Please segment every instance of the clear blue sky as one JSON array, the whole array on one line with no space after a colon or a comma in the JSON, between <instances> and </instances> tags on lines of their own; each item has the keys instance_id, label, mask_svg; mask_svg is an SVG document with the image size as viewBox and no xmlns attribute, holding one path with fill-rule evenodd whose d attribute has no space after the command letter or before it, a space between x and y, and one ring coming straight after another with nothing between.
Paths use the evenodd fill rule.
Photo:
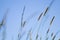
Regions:
<instances>
[{"instance_id":1,"label":"clear blue sky","mask_svg":"<svg viewBox=\"0 0 60 40\"><path fill-rule=\"evenodd\" d=\"M49 5L51 3L52 0L0 0L0 23L2 20L4 15L6 13L6 10L9 8L9 11L7 16L7 19L6 19L6 39L5 40L12 40L13 39L13 40L17 40L18 39L18 33L19 33L19 31L21 31L20 28L21 28L21 16L22 16L23 8L24 8L24 6L26 6L26 9L25 8L24 17L23 18L24 21L26 20L27 21L25 27L22 30L21 34L23 34L24 33L24 35L22 36L21 40L26 40L29 31L31 29L32 32L32 39L35 40L35 39L38 29L39 28L39 32L38 32L39 37L42 37L42 40L45 40L46 37L46 32L50 25L49 25L50 21L54 15L55 16L55 18L52 24L50 29L50 31L48 35L49 36L49 40L51 40L51 36L50 36L53 31L55 35L57 32L60 31L60 0L54 0L53 4L51 6L47 13L46 16L41 18L41 20L40 21L37 21L38 17L41 14L41 12L44 12L44 10L46 9L47 6L49 6ZM2 37L3 28L0 30L0 40L1 40ZM60 33L56 36L55 40L58 40L58 38L60 38ZM29 37L28 37L28 40L29 40ZM38 40L41 40L38 38ZM40 27L40 28L39 27ZM32 28L32 29L31 28ZM25 33L24 32L25 32Z\"/></svg>"}]
</instances>

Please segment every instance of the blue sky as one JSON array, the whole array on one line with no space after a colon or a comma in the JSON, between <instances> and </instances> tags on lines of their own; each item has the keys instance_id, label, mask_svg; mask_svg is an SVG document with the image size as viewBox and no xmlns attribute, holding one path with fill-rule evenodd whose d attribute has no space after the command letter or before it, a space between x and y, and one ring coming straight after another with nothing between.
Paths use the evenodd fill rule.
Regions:
<instances>
[{"instance_id":1,"label":"blue sky","mask_svg":"<svg viewBox=\"0 0 60 40\"><path fill-rule=\"evenodd\" d=\"M52 0L0 0L0 22L1 22L5 13L6 13L7 9L9 9L6 20L6 24L4 25L3 26L0 30L0 40L2 40L3 36L2 32L3 32L5 28L3 27L6 27L6 36L5 40L13 40L11 39L16 40L18 40L18 34L20 31L22 36L23 35L21 39L22 40L26 40L27 36L29 32L30 28L32 33L32 40L35 40L37 34L37 30L38 32L38 36L39 34L38 40L40 40L40 37L42 37L42 40L45 40L46 36L46 33L47 29L51 26L49 24L51 19L52 19L53 16L55 16L55 18L52 24L48 35L49 37L49 39L47 40L52 40L51 36L50 36L53 31L54 35L59 31L60 31L60 0L54 0L53 4L50 6L50 8L47 13L46 16L42 16L41 20L37 21L39 20L37 20L40 14L45 11L46 7L48 7L50 4ZM21 32L21 18L24 6L26 7L25 10L23 18L23 21L27 21L24 27L24 29L23 27ZM55 39L56 40L58 40L60 37L60 33L58 33ZM28 40L30 40L29 37L28 35ZM31 28L32 28L33 29L31 29ZM38 30L38 29L39 29L40 30Z\"/></svg>"}]
</instances>

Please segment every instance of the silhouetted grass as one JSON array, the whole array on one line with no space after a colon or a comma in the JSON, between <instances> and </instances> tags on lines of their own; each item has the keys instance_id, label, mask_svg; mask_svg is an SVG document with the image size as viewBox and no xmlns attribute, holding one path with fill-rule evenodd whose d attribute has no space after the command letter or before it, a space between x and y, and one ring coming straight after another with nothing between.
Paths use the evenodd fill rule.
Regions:
<instances>
[{"instance_id":1,"label":"silhouetted grass","mask_svg":"<svg viewBox=\"0 0 60 40\"><path fill-rule=\"evenodd\" d=\"M52 0L48 7L45 9L44 16L45 16L48 11L51 7L55 0Z\"/></svg>"},{"instance_id":2,"label":"silhouetted grass","mask_svg":"<svg viewBox=\"0 0 60 40\"><path fill-rule=\"evenodd\" d=\"M50 7L47 7L44 13L44 17L45 16L49 8Z\"/></svg>"},{"instance_id":3,"label":"silhouetted grass","mask_svg":"<svg viewBox=\"0 0 60 40\"><path fill-rule=\"evenodd\" d=\"M6 12L4 15L1 23L0 24L0 30L2 26L5 25L7 14L9 10L8 8Z\"/></svg>"},{"instance_id":4,"label":"silhouetted grass","mask_svg":"<svg viewBox=\"0 0 60 40\"><path fill-rule=\"evenodd\" d=\"M51 33L51 38L53 35L53 33Z\"/></svg>"},{"instance_id":5,"label":"silhouetted grass","mask_svg":"<svg viewBox=\"0 0 60 40\"><path fill-rule=\"evenodd\" d=\"M50 20L50 25L51 25L55 17L54 15L51 21Z\"/></svg>"},{"instance_id":6,"label":"silhouetted grass","mask_svg":"<svg viewBox=\"0 0 60 40\"><path fill-rule=\"evenodd\" d=\"M54 1L55 0L52 0L52 1L48 7L47 7L45 11L40 14L38 18L38 22L40 20L43 15L44 18L50 8ZM24 6L21 19L21 28L23 28L25 26L26 22L27 21L23 21L24 17L22 16L24 16L24 12L26 7ZM50 30L50 28L55 18L55 17L54 15L50 22L50 26L46 32L46 39L44 40L48 40L49 38L48 34ZM6 22L6 17L7 15L8 14L4 15L2 22L0 24L0 30L2 26L6 24L5 20ZM26 40L28 40L28 38L31 38L29 40L32 40L32 34L31 29L30 29L27 35ZM22 40L20 39L24 36L25 32L21 34L20 33L22 32L19 32L18 36L18 40ZM55 40L56 37L59 32L57 32L54 36L53 35L53 33L51 34L51 38L52 36L54 37L51 39L54 40ZM5 40L6 34L5 35L6 31L6 28L3 32L3 39L1 40ZM38 40L39 34L38 36L39 29L38 29L36 37L36 40ZM42 40L42 37L40 37L40 40ZM58 40L60 40L59 38ZM7 10L7 12L8 12L8 11ZM41 21L42 21L42 20L41 19ZM40 29L40 26L39 27Z\"/></svg>"},{"instance_id":7,"label":"silhouetted grass","mask_svg":"<svg viewBox=\"0 0 60 40\"><path fill-rule=\"evenodd\" d=\"M59 40L60 40L60 38L58 39Z\"/></svg>"},{"instance_id":8,"label":"silhouetted grass","mask_svg":"<svg viewBox=\"0 0 60 40\"><path fill-rule=\"evenodd\" d=\"M23 19L25 8L27 7L24 6L22 14L21 21L21 27L24 27L25 23L24 21L23 23Z\"/></svg>"},{"instance_id":9,"label":"silhouetted grass","mask_svg":"<svg viewBox=\"0 0 60 40\"><path fill-rule=\"evenodd\" d=\"M60 29L59 32L58 30L54 36L53 36L52 40L55 40L56 36L60 33Z\"/></svg>"},{"instance_id":10,"label":"silhouetted grass","mask_svg":"<svg viewBox=\"0 0 60 40\"><path fill-rule=\"evenodd\" d=\"M50 26L47 31L46 34L47 37L50 30L51 26L51 25L55 17L54 15L50 22ZM52 38L53 34L53 32L51 35ZM55 36L54 36L53 40L54 40ZM49 38L45 39L47 40Z\"/></svg>"},{"instance_id":11,"label":"silhouetted grass","mask_svg":"<svg viewBox=\"0 0 60 40\"><path fill-rule=\"evenodd\" d=\"M48 37L45 39L48 40Z\"/></svg>"},{"instance_id":12,"label":"silhouetted grass","mask_svg":"<svg viewBox=\"0 0 60 40\"><path fill-rule=\"evenodd\" d=\"M36 40L38 40L38 33L36 36Z\"/></svg>"},{"instance_id":13,"label":"silhouetted grass","mask_svg":"<svg viewBox=\"0 0 60 40\"><path fill-rule=\"evenodd\" d=\"M18 40L19 40L24 36L25 32L25 31L22 33L18 33Z\"/></svg>"},{"instance_id":14,"label":"silhouetted grass","mask_svg":"<svg viewBox=\"0 0 60 40\"><path fill-rule=\"evenodd\" d=\"M55 36L51 39L54 40L56 36L57 35L53 35Z\"/></svg>"},{"instance_id":15,"label":"silhouetted grass","mask_svg":"<svg viewBox=\"0 0 60 40\"><path fill-rule=\"evenodd\" d=\"M44 13L41 13L38 18L38 22L39 21L43 14Z\"/></svg>"},{"instance_id":16,"label":"silhouetted grass","mask_svg":"<svg viewBox=\"0 0 60 40\"><path fill-rule=\"evenodd\" d=\"M6 22L7 16L9 9L7 9L7 10L3 17L2 21L1 26L3 26L3 30L4 28L2 35L3 33L2 37L3 36L2 40L5 40L6 36Z\"/></svg>"},{"instance_id":17,"label":"silhouetted grass","mask_svg":"<svg viewBox=\"0 0 60 40\"><path fill-rule=\"evenodd\" d=\"M30 40L32 40L32 32L30 32Z\"/></svg>"},{"instance_id":18,"label":"silhouetted grass","mask_svg":"<svg viewBox=\"0 0 60 40\"><path fill-rule=\"evenodd\" d=\"M40 37L40 40L42 40L42 37Z\"/></svg>"}]
</instances>

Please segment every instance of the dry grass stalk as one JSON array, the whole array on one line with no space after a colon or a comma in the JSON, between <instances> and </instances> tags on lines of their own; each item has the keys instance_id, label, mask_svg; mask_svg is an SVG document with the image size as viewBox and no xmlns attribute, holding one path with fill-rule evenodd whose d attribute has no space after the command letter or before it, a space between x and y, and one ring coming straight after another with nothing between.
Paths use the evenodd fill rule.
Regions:
<instances>
[{"instance_id":1,"label":"dry grass stalk","mask_svg":"<svg viewBox=\"0 0 60 40\"><path fill-rule=\"evenodd\" d=\"M45 39L48 40L48 37Z\"/></svg>"},{"instance_id":2,"label":"dry grass stalk","mask_svg":"<svg viewBox=\"0 0 60 40\"><path fill-rule=\"evenodd\" d=\"M54 40L56 36L57 35L53 35L55 36L51 39Z\"/></svg>"},{"instance_id":3,"label":"dry grass stalk","mask_svg":"<svg viewBox=\"0 0 60 40\"><path fill-rule=\"evenodd\" d=\"M50 24L51 26L53 21L55 17L54 15L51 21L50 20Z\"/></svg>"},{"instance_id":4,"label":"dry grass stalk","mask_svg":"<svg viewBox=\"0 0 60 40\"><path fill-rule=\"evenodd\" d=\"M51 33L51 38L53 35L53 33Z\"/></svg>"},{"instance_id":5,"label":"dry grass stalk","mask_svg":"<svg viewBox=\"0 0 60 40\"><path fill-rule=\"evenodd\" d=\"M21 20L21 27L25 26L22 24L26 24L23 22L24 10L25 12L25 6L24 6L22 15Z\"/></svg>"},{"instance_id":6,"label":"dry grass stalk","mask_svg":"<svg viewBox=\"0 0 60 40\"><path fill-rule=\"evenodd\" d=\"M51 25L55 17L54 15L50 23L50 25ZM48 34L50 30L50 27L49 27L46 33ZM52 33L52 35L53 35L53 34Z\"/></svg>"},{"instance_id":7,"label":"dry grass stalk","mask_svg":"<svg viewBox=\"0 0 60 40\"><path fill-rule=\"evenodd\" d=\"M48 38L48 32L46 35L46 39L44 40L48 40L49 36Z\"/></svg>"},{"instance_id":8,"label":"dry grass stalk","mask_svg":"<svg viewBox=\"0 0 60 40\"><path fill-rule=\"evenodd\" d=\"M51 7L55 0L52 0L49 6L50 7Z\"/></svg>"},{"instance_id":9,"label":"dry grass stalk","mask_svg":"<svg viewBox=\"0 0 60 40\"><path fill-rule=\"evenodd\" d=\"M3 36L2 40L5 40L6 34L6 20L7 14L9 10L8 8L4 16L2 21L2 25L4 25Z\"/></svg>"},{"instance_id":10,"label":"dry grass stalk","mask_svg":"<svg viewBox=\"0 0 60 40\"><path fill-rule=\"evenodd\" d=\"M27 40L28 40L28 39L30 35L31 29L33 28L31 28L28 33L26 39Z\"/></svg>"},{"instance_id":11,"label":"dry grass stalk","mask_svg":"<svg viewBox=\"0 0 60 40\"><path fill-rule=\"evenodd\" d=\"M42 37L40 37L40 40L42 40Z\"/></svg>"},{"instance_id":12,"label":"dry grass stalk","mask_svg":"<svg viewBox=\"0 0 60 40\"><path fill-rule=\"evenodd\" d=\"M48 38L48 34L50 30L50 29L49 27L46 33L46 40L48 40L49 36Z\"/></svg>"},{"instance_id":13,"label":"dry grass stalk","mask_svg":"<svg viewBox=\"0 0 60 40\"><path fill-rule=\"evenodd\" d=\"M8 9L3 17L2 22L0 24L0 30L2 26L5 25L6 21L5 23L7 15L7 14L9 10Z\"/></svg>"},{"instance_id":14,"label":"dry grass stalk","mask_svg":"<svg viewBox=\"0 0 60 40\"><path fill-rule=\"evenodd\" d=\"M46 33L48 34L50 29L48 28L47 32Z\"/></svg>"},{"instance_id":15,"label":"dry grass stalk","mask_svg":"<svg viewBox=\"0 0 60 40\"><path fill-rule=\"evenodd\" d=\"M50 7L47 7L44 13L44 17L45 16L49 8Z\"/></svg>"},{"instance_id":16,"label":"dry grass stalk","mask_svg":"<svg viewBox=\"0 0 60 40\"><path fill-rule=\"evenodd\" d=\"M2 22L0 24L0 29L2 25L3 26L5 23L5 18L3 18Z\"/></svg>"},{"instance_id":17,"label":"dry grass stalk","mask_svg":"<svg viewBox=\"0 0 60 40\"><path fill-rule=\"evenodd\" d=\"M54 1L55 0L52 0L50 4L46 9L44 13L44 17L52 5Z\"/></svg>"},{"instance_id":18,"label":"dry grass stalk","mask_svg":"<svg viewBox=\"0 0 60 40\"><path fill-rule=\"evenodd\" d=\"M29 36L29 34L28 32L26 39L27 40L28 40Z\"/></svg>"},{"instance_id":19,"label":"dry grass stalk","mask_svg":"<svg viewBox=\"0 0 60 40\"><path fill-rule=\"evenodd\" d=\"M36 40L38 39L38 33L36 36Z\"/></svg>"},{"instance_id":20,"label":"dry grass stalk","mask_svg":"<svg viewBox=\"0 0 60 40\"><path fill-rule=\"evenodd\" d=\"M46 9L43 15L44 17L48 11L53 3L55 1L53 0L52 1L48 7ZM49 27L46 33L48 34L48 33L50 29L50 27ZM42 14L41 14L38 19L39 20L41 18ZM54 16L50 24L51 25L53 20L55 16Z\"/></svg>"},{"instance_id":21,"label":"dry grass stalk","mask_svg":"<svg viewBox=\"0 0 60 40\"><path fill-rule=\"evenodd\" d=\"M18 40L19 40L24 36L25 32L25 30L22 34L18 33Z\"/></svg>"},{"instance_id":22,"label":"dry grass stalk","mask_svg":"<svg viewBox=\"0 0 60 40\"><path fill-rule=\"evenodd\" d=\"M52 40L55 40L56 36L60 33L60 29L59 32L58 30L54 36L53 36Z\"/></svg>"},{"instance_id":23,"label":"dry grass stalk","mask_svg":"<svg viewBox=\"0 0 60 40\"><path fill-rule=\"evenodd\" d=\"M38 18L38 22L39 21L43 14L44 13L41 13Z\"/></svg>"},{"instance_id":24,"label":"dry grass stalk","mask_svg":"<svg viewBox=\"0 0 60 40\"><path fill-rule=\"evenodd\" d=\"M24 21L22 25L24 27L26 23L26 21Z\"/></svg>"},{"instance_id":25,"label":"dry grass stalk","mask_svg":"<svg viewBox=\"0 0 60 40\"><path fill-rule=\"evenodd\" d=\"M2 22L0 24L0 30L1 28L4 23L2 19Z\"/></svg>"},{"instance_id":26,"label":"dry grass stalk","mask_svg":"<svg viewBox=\"0 0 60 40\"><path fill-rule=\"evenodd\" d=\"M32 40L32 32L28 33L30 34L30 40Z\"/></svg>"},{"instance_id":27,"label":"dry grass stalk","mask_svg":"<svg viewBox=\"0 0 60 40\"><path fill-rule=\"evenodd\" d=\"M18 40L20 40L20 34L18 34Z\"/></svg>"},{"instance_id":28,"label":"dry grass stalk","mask_svg":"<svg viewBox=\"0 0 60 40\"><path fill-rule=\"evenodd\" d=\"M2 40L5 40L6 36L6 30L3 31L3 36Z\"/></svg>"},{"instance_id":29,"label":"dry grass stalk","mask_svg":"<svg viewBox=\"0 0 60 40\"><path fill-rule=\"evenodd\" d=\"M58 39L59 40L60 40L60 38Z\"/></svg>"}]
</instances>

